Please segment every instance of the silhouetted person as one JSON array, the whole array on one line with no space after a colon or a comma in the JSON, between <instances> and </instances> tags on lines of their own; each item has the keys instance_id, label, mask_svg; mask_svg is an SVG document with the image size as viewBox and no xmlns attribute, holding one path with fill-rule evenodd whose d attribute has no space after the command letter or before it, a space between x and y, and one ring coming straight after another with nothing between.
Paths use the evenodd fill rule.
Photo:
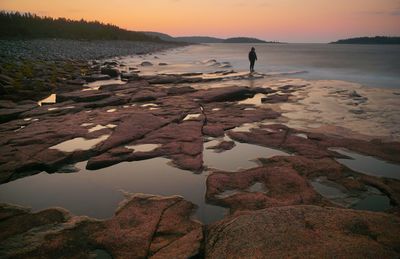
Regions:
<instances>
[{"instance_id":1,"label":"silhouetted person","mask_svg":"<svg viewBox=\"0 0 400 259\"><path fill-rule=\"evenodd\" d=\"M257 56L255 50L254 46L253 48L252 46L251 50L248 55L250 63L250 72L254 72L254 66L256 59L257 61Z\"/></svg>"}]
</instances>

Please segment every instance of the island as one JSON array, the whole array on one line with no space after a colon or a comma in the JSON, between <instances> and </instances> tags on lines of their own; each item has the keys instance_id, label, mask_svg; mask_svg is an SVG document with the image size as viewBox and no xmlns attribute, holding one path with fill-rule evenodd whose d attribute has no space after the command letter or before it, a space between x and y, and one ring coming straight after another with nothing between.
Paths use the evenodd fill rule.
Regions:
<instances>
[{"instance_id":1,"label":"island","mask_svg":"<svg viewBox=\"0 0 400 259\"><path fill-rule=\"evenodd\" d=\"M400 44L400 37L394 37L380 36L376 36L374 37L361 37L345 39L338 40L334 42L329 43L331 44Z\"/></svg>"},{"instance_id":2,"label":"island","mask_svg":"<svg viewBox=\"0 0 400 259\"><path fill-rule=\"evenodd\" d=\"M208 43L279 43L281 42L271 41L265 41L257 38L251 37L234 37L225 39L221 38L206 36L190 36L174 37L164 33L154 32L148 32L146 31L142 33L144 33L150 36L157 37L164 41L175 42L182 42L195 44Z\"/></svg>"}]
</instances>

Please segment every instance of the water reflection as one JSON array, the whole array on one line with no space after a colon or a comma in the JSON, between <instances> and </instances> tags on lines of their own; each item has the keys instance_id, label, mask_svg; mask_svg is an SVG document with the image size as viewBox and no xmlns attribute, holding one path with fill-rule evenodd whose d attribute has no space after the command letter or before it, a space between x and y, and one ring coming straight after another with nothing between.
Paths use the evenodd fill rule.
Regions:
<instances>
[{"instance_id":1,"label":"water reflection","mask_svg":"<svg viewBox=\"0 0 400 259\"><path fill-rule=\"evenodd\" d=\"M117 125L113 124L108 124L104 126L99 124L97 124L97 125L93 127L88 129L89 134L91 132L97 131L103 129L107 129L105 128L111 129L117 127ZM85 123L80 126L89 126L93 124L94 123Z\"/></svg>"},{"instance_id":2,"label":"water reflection","mask_svg":"<svg viewBox=\"0 0 400 259\"><path fill-rule=\"evenodd\" d=\"M195 119L199 118L201 114L190 114L186 115L186 117L182 120L184 121L188 120Z\"/></svg>"},{"instance_id":3,"label":"water reflection","mask_svg":"<svg viewBox=\"0 0 400 259\"><path fill-rule=\"evenodd\" d=\"M51 94L51 95L39 101L38 104L40 106L48 104L52 104L56 103L56 94Z\"/></svg>"},{"instance_id":4,"label":"water reflection","mask_svg":"<svg viewBox=\"0 0 400 259\"><path fill-rule=\"evenodd\" d=\"M76 215L85 215L97 218L108 218L112 216L119 202L123 200L122 190L127 192L166 195L180 195L199 206L194 216L206 224L222 218L228 210L224 208L205 203L206 179L206 174L195 174L168 165L169 160L161 157L147 160L132 162L125 162L106 168L94 171L85 170L86 162L76 163L77 173L58 173L52 174L42 173L10 182L0 186L0 201L31 207L36 211L50 207L59 206L67 209Z\"/></svg>"},{"instance_id":5,"label":"water reflection","mask_svg":"<svg viewBox=\"0 0 400 259\"><path fill-rule=\"evenodd\" d=\"M210 168L212 168L227 171L235 171L239 169L246 169L251 168L257 166L256 158L269 158L275 156L280 156L291 155L287 153L276 149L275 149L244 143L235 142L236 145L233 149L222 152L216 152L214 150L206 148L214 146L219 143L223 139L217 140L207 142L204 146L203 157L204 164ZM223 140L232 141L230 138L226 137Z\"/></svg>"},{"instance_id":6,"label":"water reflection","mask_svg":"<svg viewBox=\"0 0 400 259\"><path fill-rule=\"evenodd\" d=\"M329 149L349 157L353 159L337 159L338 162L350 168L355 171L374 176L381 177L396 179L400 180L400 165L395 164L391 163L369 156L362 155L357 153L342 149L334 148Z\"/></svg>"},{"instance_id":7,"label":"water reflection","mask_svg":"<svg viewBox=\"0 0 400 259\"><path fill-rule=\"evenodd\" d=\"M125 146L126 148L131 149L135 152L150 152L162 146L159 144L138 144L140 145Z\"/></svg>"},{"instance_id":8,"label":"water reflection","mask_svg":"<svg viewBox=\"0 0 400 259\"><path fill-rule=\"evenodd\" d=\"M57 149L63 152L71 152L79 150L89 150L94 147L101 142L107 139L110 135L102 135L97 138L93 139L87 139L80 137L65 141L54 146L50 147L50 149Z\"/></svg>"},{"instance_id":9,"label":"water reflection","mask_svg":"<svg viewBox=\"0 0 400 259\"><path fill-rule=\"evenodd\" d=\"M332 202L340 205L346 207L358 210L381 211L385 211L391 207L389 198L376 188L370 186L366 186L366 190L362 192L350 192L344 187L332 181L327 180L326 177L320 177L311 181L311 184L318 193Z\"/></svg>"},{"instance_id":10,"label":"water reflection","mask_svg":"<svg viewBox=\"0 0 400 259\"><path fill-rule=\"evenodd\" d=\"M262 105L262 98L265 98L265 94L257 93L259 94L256 94L252 97L238 102L238 104L246 104L258 106Z\"/></svg>"}]
</instances>

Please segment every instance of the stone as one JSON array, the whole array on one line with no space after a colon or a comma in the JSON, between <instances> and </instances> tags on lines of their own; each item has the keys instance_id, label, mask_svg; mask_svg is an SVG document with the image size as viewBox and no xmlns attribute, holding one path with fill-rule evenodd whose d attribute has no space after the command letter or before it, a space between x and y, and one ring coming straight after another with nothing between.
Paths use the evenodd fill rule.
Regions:
<instances>
[{"instance_id":1,"label":"stone","mask_svg":"<svg viewBox=\"0 0 400 259\"><path fill-rule=\"evenodd\" d=\"M109 96L111 97L104 98L95 102L89 102L86 104L84 104L84 107L89 108L105 107L110 106L114 106L126 104L129 100L129 97Z\"/></svg>"},{"instance_id":2,"label":"stone","mask_svg":"<svg viewBox=\"0 0 400 259\"><path fill-rule=\"evenodd\" d=\"M16 103L10 100L0 100L0 108L5 108L7 109L14 108L18 105Z\"/></svg>"},{"instance_id":3,"label":"stone","mask_svg":"<svg viewBox=\"0 0 400 259\"><path fill-rule=\"evenodd\" d=\"M254 96L255 93L249 88L247 87L222 87L220 88L216 88L208 89L204 91L199 91L193 94L193 98L195 98L199 99L203 102L214 102L235 101L242 100Z\"/></svg>"},{"instance_id":4,"label":"stone","mask_svg":"<svg viewBox=\"0 0 400 259\"><path fill-rule=\"evenodd\" d=\"M154 65L150 62L148 61L144 61L139 65L144 66L152 66Z\"/></svg>"},{"instance_id":5,"label":"stone","mask_svg":"<svg viewBox=\"0 0 400 259\"><path fill-rule=\"evenodd\" d=\"M275 94L264 97L261 100L262 103L274 103L287 102L289 99L290 94Z\"/></svg>"},{"instance_id":6,"label":"stone","mask_svg":"<svg viewBox=\"0 0 400 259\"><path fill-rule=\"evenodd\" d=\"M111 93L103 91L94 90L91 90L87 91L78 91L67 93L59 94L56 96L57 102L62 102L70 100L72 100L76 102L92 102L107 98L111 96Z\"/></svg>"},{"instance_id":7,"label":"stone","mask_svg":"<svg viewBox=\"0 0 400 259\"><path fill-rule=\"evenodd\" d=\"M213 137L221 137L225 135L225 132L223 127L214 125L205 125L203 128L203 134Z\"/></svg>"},{"instance_id":8,"label":"stone","mask_svg":"<svg viewBox=\"0 0 400 259\"><path fill-rule=\"evenodd\" d=\"M6 75L2 74L0 74L0 84L3 85L12 85L13 81L14 80L10 77Z\"/></svg>"},{"instance_id":9,"label":"stone","mask_svg":"<svg viewBox=\"0 0 400 259\"><path fill-rule=\"evenodd\" d=\"M169 120L155 116L150 113L142 112L144 113L137 113L131 116L124 118L114 130L111 136L105 141L97 148L96 147L97 152L104 152L111 148L130 142L143 137L143 136L164 126L171 122ZM87 167L90 167L90 160Z\"/></svg>"},{"instance_id":10,"label":"stone","mask_svg":"<svg viewBox=\"0 0 400 259\"><path fill-rule=\"evenodd\" d=\"M353 98L362 97L360 94L358 94L355 90L353 91L349 94L349 97Z\"/></svg>"},{"instance_id":11,"label":"stone","mask_svg":"<svg viewBox=\"0 0 400 259\"><path fill-rule=\"evenodd\" d=\"M78 79L68 80L66 82L67 84L74 85L82 86L87 82L83 79L77 78Z\"/></svg>"},{"instance_id":12,"label":"stone","mask_svg":"<svg viewBox=\"0 0 400 259\"><path fill-rule=\"evenodd\" d=\"M108 67L102 67L100 71L101 73L101 74L105 75L109 75L111 77L118 77L120 75L120 71L116 68Z\"/></svg>"},{"instance_id":13,"label":"stone","mask_svg":"<svg viewBox=\"0 0 400 259\"><path fill-rule=\"evenodd\" d=\"M398 236L400 229L400 218L389 214L333 208L327 208L307 205L272 208L256 211L241 212L226 218L207 227L206 233L205 258L246 258L250 256L254 258L306 258L311 256L318 258L394 258L400 257L400 240Z\"/></svg>"},{"instance_id":14,"label":"stone","mask_svg":"<svg viewBox=\"0 0 400 259\"><path fill-rule=\"evenodd\" d=\"M167 93L169 95L178 95L190 93L196 92L197 90L192 87L188 86L177 87L173 86L173 87L168 88Z\"/></svg>"},{"instance_id":15,"label":"stone","mask_svg":"<svg viewBox=\"0 0 400 259\"><path fill-rule=\"evenodd\" d=\"M310 139L302 138L296 135L294 131L284 126L279 125L271 126L273 125L268 125L261 128L255 128L248 132L232 131L228 131L228 136L237 141L261 145L266 147L270 147L282 149L286 150L286 151L312 158L317 158L330 157L332 153L328 151L327 148L323 148L314 141Z\"/></svg>"},{"instance_id":16,"label":"stone","mask_svg":"<svg viewBox=\"0 0 400 259\"><path fill-rule=\"evenodd\" d=\"M18 105L14 107L12 107L12 106L11 102L7 103L2 102L4 103L2 104L13 108L0 108L0 123L2 123L10 121L18 118L19 116L20 115L37 107L38 107L38 104L37 103L27 104Z\"/></svg>"},{"instance_id":17,"label":"stone","mask_svg":"<svg viewBox=\"0 0 400 259\"><path fill-rule=\"evenodd\" d=\"M139 79L139 75L137 73L131 72L127 72L129 73L121 73L121 80L131 81L135 80L138 80Z\"/></svg>"},{"instance_id":18,"label":"stone","mask_svg":"<svg viewBox=\"0 0 400 259\"><path fill-rule=\"evenodd\" d=\"M236 145L234 141L223 141L218 144L214 146L209 147L206 149L214 149L218 151L218 152L222 152L228 150L229 150L235 147Z\"/></svg>"},{"instance_id":19,"label":"stone","mask_svg":"<svg viewBox=\"0 0 400 259\"><path fill-rule=\"evenodd\" d=\"M83 217L72 216L60 209L50 209L34 213L16 208L10 208L10 205L0 205L0 215L9 215L0 222L0 256L6 258L16 257L33 258L91 258L95 249L100 249L106 254L113 258L188 258L199 255L203 238L202 224L189 218L195 209L195 205L177 196L165 197L140 194L125 194L127 199L121 203L115 214L111 219L99 220Z\"/></svg>"},{"instance_id":20,"label":"stone","mask_svg":"<svg viewBox=\"0 0 400 259\"><path fill-rule=\"evenodd\" d=\"M303 177L289 165L280 165L267 165L237 172L215 172L208 176L207 181L207 188L206 195L207 201L220 206L230 207L231 214L239 210L256 210L271 207L306 204L316 204L323 205L330 204L313 189L308 183L307 179ZM260 183L264 188L256 192L252 192L247 189L256 183ZM236 191L231 195L221 195L230 190Z\"/></svg>"},{"instance_id":21,"label":"stone","mask_svg":"<svg viewBox=\"0 0 400 259\"><path fill-rule=\"evenodd\" d=\"M105 66L116 66L120 64L116 61L107 61L102 64Z\"/></svg>"},{"instance_id":22,"label":"stone","mask_svg":"<svg viewBox=\"0 0 400 259\"><path fill-rule=\"evenodd\" d=\"M87 82L91 82L103 80L108 80L112 78L108 75L102 74L91 74L93 75L88 75L83 77Z\"/></svg>"}]
</instances>

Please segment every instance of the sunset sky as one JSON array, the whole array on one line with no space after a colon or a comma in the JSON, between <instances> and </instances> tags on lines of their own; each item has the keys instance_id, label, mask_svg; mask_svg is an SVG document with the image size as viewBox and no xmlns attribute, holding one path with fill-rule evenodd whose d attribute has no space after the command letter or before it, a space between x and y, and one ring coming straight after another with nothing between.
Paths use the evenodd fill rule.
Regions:
<instances>
[{"instance_id":1,"label":"sunset sky","mask_svg":"<svg viewBox=\"0 0 400 259\"><path fill-rule=\"evenodd\" d=\"M377 35L400 36L400 0L256 0L250 1L242 0L100 0L0 0L0 9L10 11L32 12L42 16L63 17L74 19L98 20L102 22L114 24L126 29L144 31L155 31L167 33L173 36L182 36L203 35L220 37L249 36L256 37L266 40L274 40L288 42L327 42L341 38L346 38L358 36L372 36Z\"/></svg>"}]
</instances>

